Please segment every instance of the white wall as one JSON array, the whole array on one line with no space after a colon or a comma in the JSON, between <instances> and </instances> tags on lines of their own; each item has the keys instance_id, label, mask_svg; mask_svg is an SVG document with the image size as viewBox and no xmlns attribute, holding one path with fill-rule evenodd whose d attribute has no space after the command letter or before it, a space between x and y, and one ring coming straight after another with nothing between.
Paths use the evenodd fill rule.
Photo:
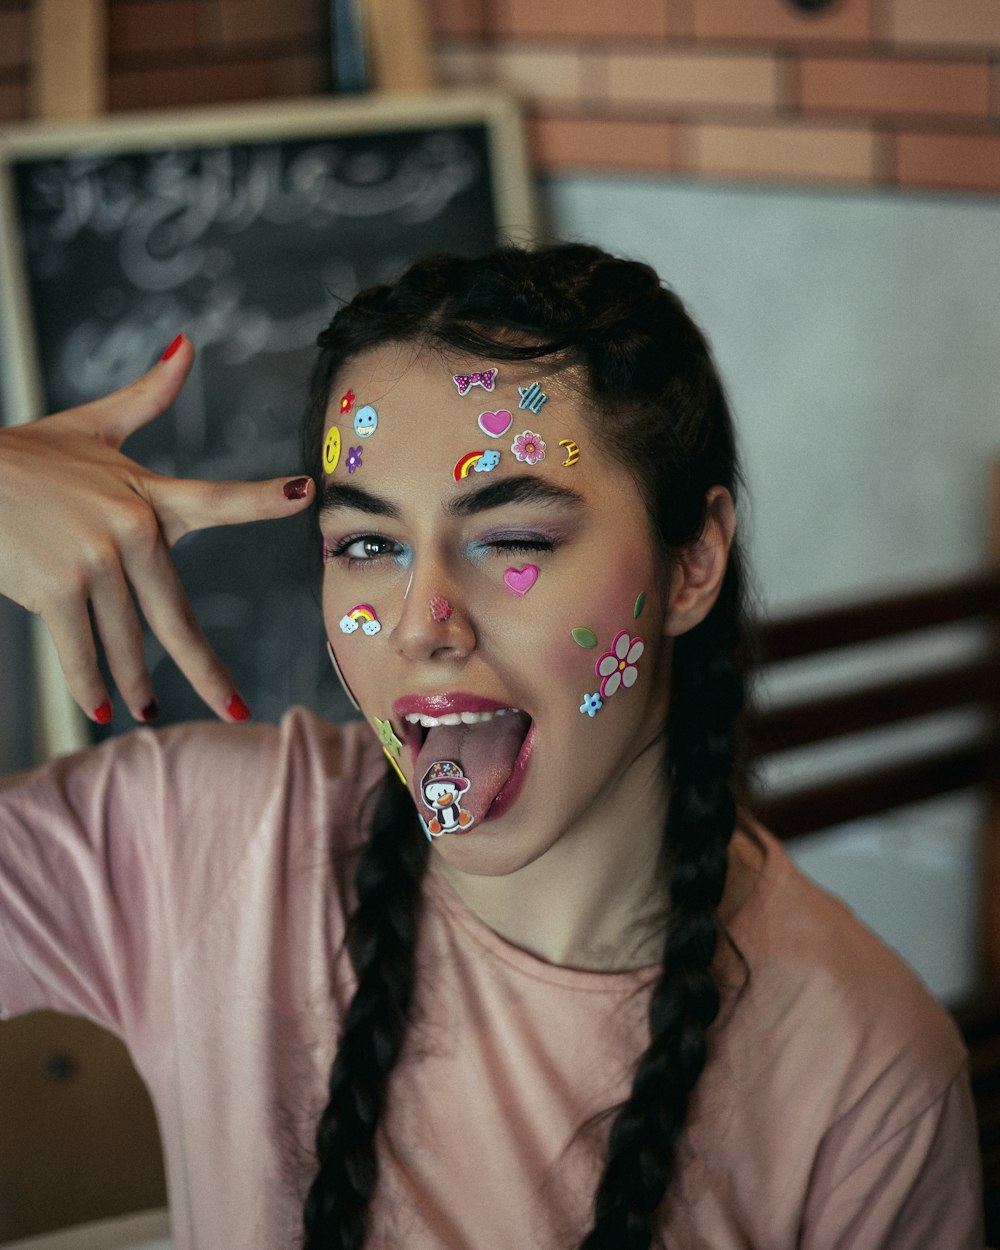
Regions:
<instances>
[{"instance_id":1,"label":"white wall","mask_svg":"<svg viewBox=\"0 0 1000 1250\"><path fill-rule=\"evenodd\" d=\"M987 470L1000 445L1000 202L899 194L802 192L568 176L546 184L546 200L554 234L591 241L651 263L682 297L711 339L736 412L752 504L747 516L758 593L769 610L945 578L976 567L986 556ZM899 814L889 822L868 821L799 845L794 852L802 867L836 892L908 959L943 999L958 998L974 978L978 818L965 798ZM807 766L821 772L825 761L811 758Z\"/></svg>"},{"instance_id":2,"label":"white wall","mask_svg":"<svg viewBox=\"0 0 1000 1250\"><path fill-rule=\"evenodd\" d=\"M752 500L752 549L759 588L770 606L941 577L975 566L985 556L985 469L1000 442L1000 203L884 194L837 194L566 177L545 187L554 231L563 237L586 239L651 263L688 305L711 339L737 415Z\"/></svg>"}]
</instances>

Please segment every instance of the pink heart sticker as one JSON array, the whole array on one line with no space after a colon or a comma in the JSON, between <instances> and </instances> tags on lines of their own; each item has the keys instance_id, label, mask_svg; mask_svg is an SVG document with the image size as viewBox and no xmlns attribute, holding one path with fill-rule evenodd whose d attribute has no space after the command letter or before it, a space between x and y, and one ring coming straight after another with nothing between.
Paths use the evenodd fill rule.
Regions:
<instances>
[{"instance_id":1,"label":"pink heart sticker","mask_svg":"<svg viewBox=\"0 0 1000 1250\"><path fill-rule=\"evenodd\" d=\"M539 574L539 567L532 564L527 564L520 570L510 567L504 571L503 579L507 587L514 593L520 596L525 595L537 581Z\"/></svg>"},{"instance_id":2,"label":"pink heart sticker","mask_svg":"<svg viewBox=\"0 0 1000 1250\"><path fill-rule=\"evenodd\" d=\"M495 412L489 411L482 412L478 419L479 428L490 437L498 438L503 436L509 429L512 423L512 414L507 410L499 410Z\"/></svg>"}]
</instances>

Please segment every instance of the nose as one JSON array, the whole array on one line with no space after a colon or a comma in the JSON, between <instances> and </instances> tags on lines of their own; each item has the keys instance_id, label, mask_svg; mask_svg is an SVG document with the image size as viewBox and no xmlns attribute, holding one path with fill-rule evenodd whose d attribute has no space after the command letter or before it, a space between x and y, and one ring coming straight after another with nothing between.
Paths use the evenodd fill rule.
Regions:
<instances>
[{"instance_id":1,"label":"nose","mask_svg":"<svg viewBox=\"0 0 1000 1250\"><path fill-rule=\"evenodd\" d=\"M436 561L426 564L414 564L413 575L405 595L402 611L392 634L392 639L398 650L410 660L462 661L473 652L477 643L475 628L458 588L441 563Z\"/></svg>"}]
</instances>

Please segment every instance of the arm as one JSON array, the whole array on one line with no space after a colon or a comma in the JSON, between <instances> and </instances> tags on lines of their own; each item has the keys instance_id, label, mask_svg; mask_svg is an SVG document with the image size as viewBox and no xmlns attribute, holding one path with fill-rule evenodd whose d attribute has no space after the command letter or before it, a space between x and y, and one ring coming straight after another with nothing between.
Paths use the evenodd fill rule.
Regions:
<instances>
[{"instance_id":1,"label":"arm","mask_svg":"<svg viewBox=\"0 0 1000 1250\"><path fill-rule=\"evenodd\" d=\"M816 1167L799 1243L800 1250L983 1250L981 1172L975 1118L967 1072L964 1066L938 1098L903 1126L865 1124L864 1109L858 1108L827 1133ZM857 1149L866 1137L871 1143L868 1149Z\"/></svg>"},{"instance_id":2,"label":"arm","mask_svg":"<svg viewBox=\"0 0 1000 1250\"><path fill-rule=\"evenodd\" d=\"M293 515L308 506L313 491L309 481L285 495L285 478L258 483L189 481L154 475L120 453L125 437L163 413L175 399L194 361L193 345L184 338L176 349L135 383L98 401L25 425L0 430L0 592L43 618L52 636L73 697L92 720L109 697L99 671L89 606L115 681L131 713L140 721L155 697L143 657L141 626L129 592L133 590L148 624L204 701L224 720L240 719L231 712L232 679L203 636L171 562L170 550L180 538L196 529Z\"/></svg>"}]
</instances>

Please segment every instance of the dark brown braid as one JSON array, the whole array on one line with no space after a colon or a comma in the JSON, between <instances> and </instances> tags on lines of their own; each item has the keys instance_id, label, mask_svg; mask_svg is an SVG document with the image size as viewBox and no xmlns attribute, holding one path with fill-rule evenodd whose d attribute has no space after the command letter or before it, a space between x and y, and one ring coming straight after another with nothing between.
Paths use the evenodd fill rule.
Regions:
<instances>
[{"instance_id":1,"label":"dark brown braid","mask_svg":"<svg viewBox=\"0 0 1000 1250\"><path fill-rule=\"evenodd\" d=\"M421 883L427 862L427 845L407 791L392 774L387 774L381 789L370 835L356 871L357 906L349 922L346 944L358 984L348 1009L329 1081L329 1099L316 1132L316 1151L320 1166L305 1202L306 1250L324 1250L328 1247L358 1250L364 1245L368 1209L378 1178L374 1136L384 1109L389 1078L398 1058L407 1029L415 980L413 965L421 903Z\"/></svg>"},{"instance_id":2,"label":"dark brown braid","mask_svg":"<svg viewBox=\"0 0 1000 1250\"><path fill-rule=\"evenodd\" d=\"M407 341L462 349L496 361L557 356L583 365L597 426L613 405L616 435L609 443L640 489L666 564L701 536L706 520L706 492L717 484L737 495L738 473L731 418L707 345L681 305L650 269L584 246L562 246L533 253L511 248L477 259L433 257L412 267L396 284L363 292L339 313L324 333L305 434L308 459L317 461L327 403L337 373L352 356L390 341ZM671 898L661 974L649 1004L650 1042L637 1067L630 1095L611 1124L605 1169L595 1196L594 1223L580 1250L638 1250L651 1245L677 1164L677 1146L686 1119L689 1096L703 1070L720 999L712 968L721 927L717 912L726 881L727 850L736 818L732 786L736 718L743 698L736 658L743 596L740 552L734 549L718 601L704 621L674 644L665 761L671 797L665 825L661 870ZM391 777L359 875L359 910L352 924L351 955L359 978L331 1078L331 1099L316 1138L320 1168L306 1204L307 1250L354 1250L363 1244L367 1212L377 1181L375 1134L393 1064L401 1051L409 1014L425 842L416 829L401 837L404 820L415 826L412 805Z\"/></svg>"}]
</instances>

